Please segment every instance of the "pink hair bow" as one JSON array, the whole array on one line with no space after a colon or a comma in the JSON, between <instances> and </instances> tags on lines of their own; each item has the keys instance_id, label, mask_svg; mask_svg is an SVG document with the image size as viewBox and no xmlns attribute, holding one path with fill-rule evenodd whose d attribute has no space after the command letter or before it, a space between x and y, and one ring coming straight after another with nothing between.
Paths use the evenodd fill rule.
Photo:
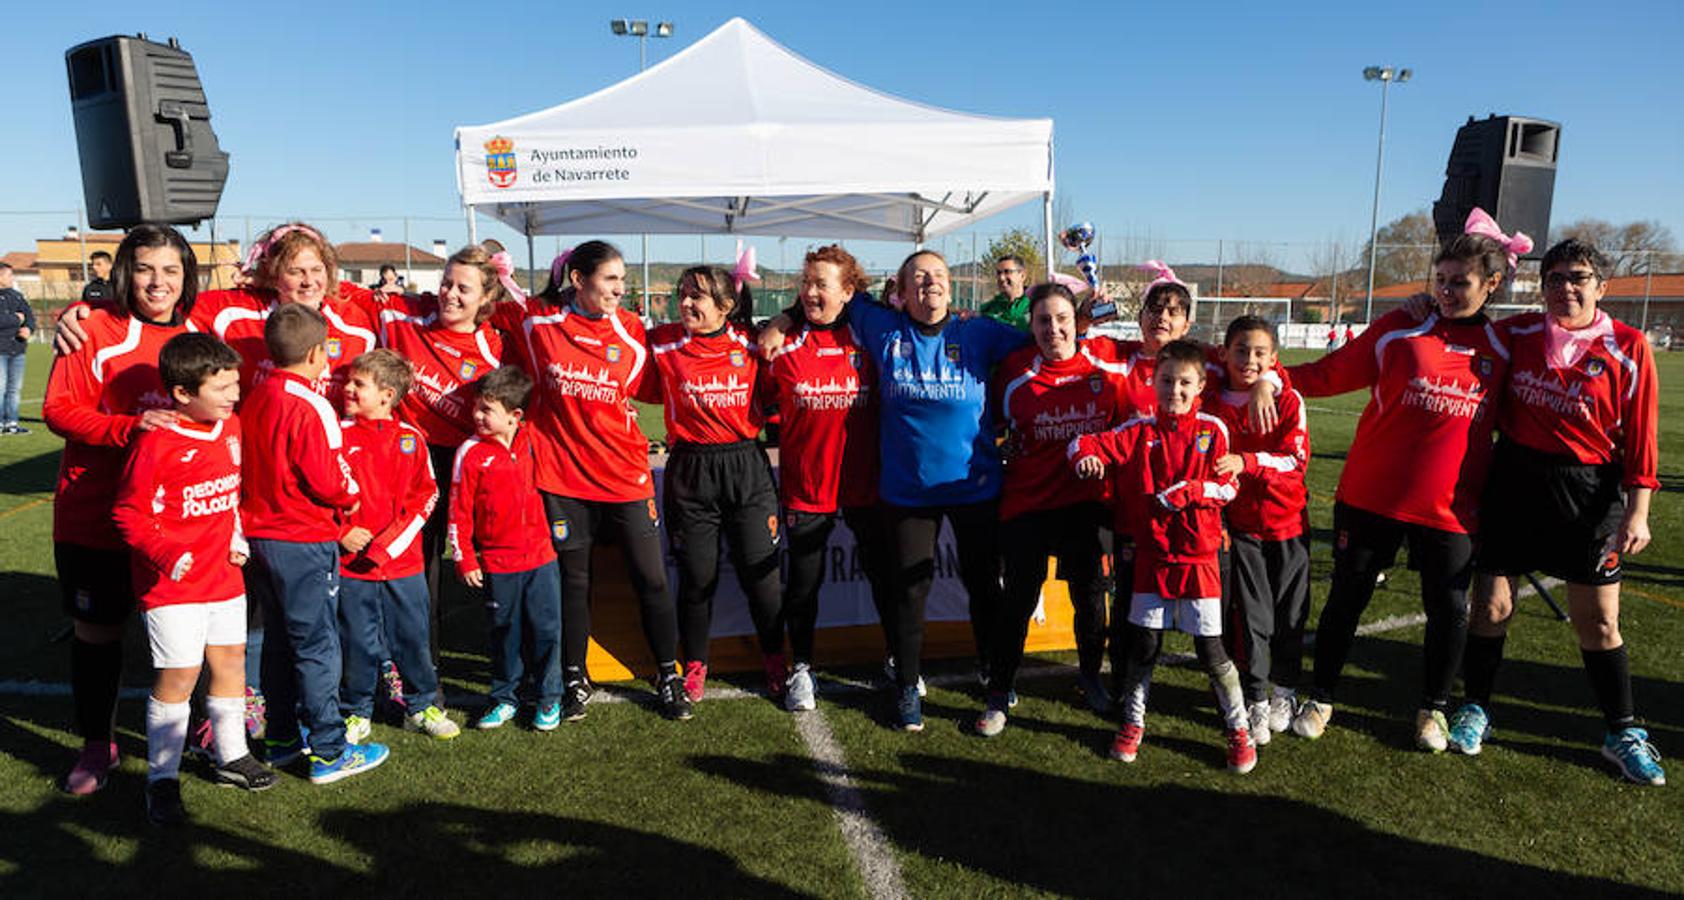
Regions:
<instances>
[{"instance_id":1,"label":"pink hair bow","mask_svg":"<svg viewBox=\"0 0 1684 900\"><path fill-rule=\"evenodd\" d=\"M512 298L519 302L525 302L526 295L513 277L514 266L512 258L507 251L499 251L491 256L490 262L497 274L499 281Z\"/></svg>"},{"instance_id":2,"label":"pink hair bow","mask_svg":"<svg viewBox=\"0 0 1684 900\"><path fill-rule=\"evenodd\" d=\"M323 244L327 243L324 237L314 229L302 224L288 224L274 229L252 244L247 253L243 265L243 271L249 274L256 272L258 264L271 248L287 235L295 232L307 234Z\"/></svg>"},{"instance_id":3,"label":"pink hair bow","mask_svg":"<svg viewBox=\"0 0 1684 900\"><path fill-rule=\"evenodd\" d=\"M559 287L563 287L567 284L564 279L567 263L574 249L570 247L557 254L552 263L550 269L551 280Z\"/></svg>"},{"instance_id":4,"label":"pink hair bow","mask_svg":"<svg viewBox=\"0 0 1684 900\"><path fill-rule=\"evenodd\" d=\"M1482 235L1491 238L1504 247L1507 252L1508 267L1512 270L1516 269L1520 255L1531 252L1534 247L1534 241L1522 232L1516 231L1513 236L1505 235L1500 229L1497 223L1489 214L1479 207L1474 207L1469 213L1464 228L1464 233Z\"/></svg>"},{"instance_id":5,"label":"pink hair bow","mask_svg":"<svg viewBox=\"0 0 1684 900\"><path fill-rule=\"evenodd\" d=\"M1159 260L1150 260L1137 266L1139 270L1152 274L1153 278L1142 295L1150 294L1151 290L1160 284L1177 284L1185 288L1186 284L1178 278L1171 267Z\"/></svg>"},{"instance_id":6,"label":"pink hair bow","mask_svg":"<svg viewBox=\"0 0 1684 900\"><path fill-rule=\"evenodd\" d=\"M759 281L760 277L756 273L756 255L755 248L751 245L745 248L742 240L737 241L737 261L732 273L735 290L740 292L745 284L750 281Z\"/></svg>"}]
</instances>

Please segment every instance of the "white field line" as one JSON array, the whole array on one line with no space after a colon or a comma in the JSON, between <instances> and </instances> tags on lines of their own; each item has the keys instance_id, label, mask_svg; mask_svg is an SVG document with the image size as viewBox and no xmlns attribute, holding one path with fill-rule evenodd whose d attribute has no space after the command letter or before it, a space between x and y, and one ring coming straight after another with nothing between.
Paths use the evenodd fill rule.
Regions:
<instances>
[{"instance_id":1,"label":"white field line","mask_svg":"<svg viewBox=\"0 0 1684 900\"><path fill-rule=\"evenodd\" d=\"M898 863L887 838L869 813L864 798L850 777L842 749L819 710L794 715L796 726L813 760L815 770L824 786L839 828L870 895L878 900L899 900L908 896Z\"/></svg>"}]
</instances>

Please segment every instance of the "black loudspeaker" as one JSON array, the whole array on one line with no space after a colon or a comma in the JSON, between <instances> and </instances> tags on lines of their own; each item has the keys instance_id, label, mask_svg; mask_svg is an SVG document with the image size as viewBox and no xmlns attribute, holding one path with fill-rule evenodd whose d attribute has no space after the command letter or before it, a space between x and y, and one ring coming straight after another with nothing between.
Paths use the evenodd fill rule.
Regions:
<instances>
[{"instance_id":1,"label":"black loudspeaker","mask_svg":"<svg viewBox=\"0 0 1684 900\"><path fill-rule=\"evenodd\" d=\"M228 155L222 151L210 126L210 110L192 58L172 37L166 45L139 37L111 36L68 49L65 56L89 223L93 228L127 228L143 222L196 223L215 214L229 169Z\"/></svg>"},{"instance_id":2,"label":"black loudspeaker","mask_svg":"<svg viewBox=\"0 0 1684 900\"><path fill-rule=\"evenodd\" d=\"M1478 206L1494 217L1505 233L1524 232L1534 240L1534 251L1524 258L1539 259L1548 246L1548 232L1561 124L1540 119L1493 115L1481 120L1470 119L1458 130L1449 158L1442 195L1433 205L1434 228L1442 242L1461 234L1469 211Z\"/></svg>"}]
</instances>

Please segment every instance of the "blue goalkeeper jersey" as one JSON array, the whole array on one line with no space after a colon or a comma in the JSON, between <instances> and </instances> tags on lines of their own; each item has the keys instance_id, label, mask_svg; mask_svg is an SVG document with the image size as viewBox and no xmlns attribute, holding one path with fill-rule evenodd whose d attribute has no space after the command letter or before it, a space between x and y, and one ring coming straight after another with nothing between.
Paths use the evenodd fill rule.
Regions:
<instances>
[{"instance_id":1,"label":"blue goalkeeper jersey","mask_svg":"<svg viewBox=\"0 0 1684 900\"><path fill-rule=\"evenodd\" d=\"M880 497L897 506L943 506L983 502L1000 496L1002 473L988 388L992 372L1006 355L1028 342L1027 334L988 318L959 319L950 315L937 327L922 326L906 314L858 297L848 305L848 316L857 340L877 363L880 383Z\"/></svg>"}]
</instances>

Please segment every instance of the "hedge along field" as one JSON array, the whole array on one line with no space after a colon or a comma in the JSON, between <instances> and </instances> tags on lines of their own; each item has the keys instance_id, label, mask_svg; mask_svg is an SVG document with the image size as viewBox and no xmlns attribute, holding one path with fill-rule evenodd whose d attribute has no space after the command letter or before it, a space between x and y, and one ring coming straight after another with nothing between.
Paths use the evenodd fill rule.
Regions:
<instances>
[{"instance_id":1,"label":"hedge along field","mask_svg":"<svg viewBox=\"0 0 1684 900\"><path fill-rule=\"evenodd\" d=\"M1111 727L1079 704L1065 653L1031 659L1006 734L987 742L968 733L981 705L968 659L937 664L922 735L886 729L888 697L862 687L872 671L825 670L819 711L909 896L1204 894L1363 896L1660 896L1684 892L1684 793L1622 784L1595 752L1601 731L1570 629L1531 597L1520 604L1494 710L1496 735L1479 758L1432 757L1409 749L1418 671L1419 625L1358 639L1334 727L1318 743L1277 736L1250 777L1223 772L1219 724L1203 675L1184 665L1159 669L1140 761L1128 767L1104 759ZM182 889L286 897L475 892L735 896L864 896L884 888L862 876L831 810L831 781L817 771L796 720L761 698L726 699L716 687L689 724L660 720L643 685L609 686L624 702L594 704L587 720L546 735L515 727L441 743L377 724L394 755L380 772L319 788L292 773L263 795L214 788L191 761L183 771L191 828L160 833L143 816L145 643L132 631L118 728L125 761L105 792L76 801L52 786L74 760L64 634L51 555L50 504L60 442L38 423L47 359L36 347L24 396L27 436L0 439L0 642L0 896L150 896ZM1656 544L1628 562L1622 626L1630 645L1638 710L1661 752L1684 759L1684 394L1684 354L1660 357L1662 483L1650 520ZM1333 489L1365 395L1311 400L1314 601L1325 597ZM471 597L452 589L442 676L452 698L474 698L487 677L480 616ZM1397 568L1364 618L1370 623L1419 611L1414 575ZM1185 637L1171 637L1167 652L1190 650ZM659 412L642 421L658 437Z\"/></svg>"}]
</instances>

